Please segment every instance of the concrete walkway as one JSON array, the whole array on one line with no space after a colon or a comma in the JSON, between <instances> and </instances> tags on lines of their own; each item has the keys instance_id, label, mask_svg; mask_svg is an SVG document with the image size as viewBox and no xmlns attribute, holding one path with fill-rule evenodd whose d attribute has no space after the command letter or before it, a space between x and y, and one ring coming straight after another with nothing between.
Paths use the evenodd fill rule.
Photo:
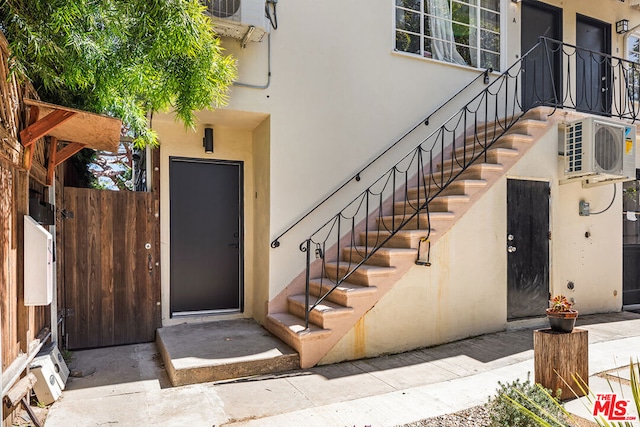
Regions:
<instances>
[{"instance_id":1,"label":"concrete walkway","mask_svg":"<svg viewBox=\"0 0 640 427\"><path fill-rule=\"evenodd\" d=\"M525 380L528 373L533 371L533 329L544 327L544 322L520 329L491 334L430 348L389 356L294 371L282 374L222 383L209 383L177 387L171 387L155 345L151 343L76 352L72 368L83 373L84 377L71 379L61 399L51 407L45 427L114 425L131 426L218 426L222 425L271 426L393 426L456 411L484 403L495 393L498 381L509 382L518 378ZM578 327L589 330L589 370L591 375L628 365L631 357L640 358L640 314L622 313L579 317ZM596 378L592 385L603 386Z\"/></svg>"}]
</instances>

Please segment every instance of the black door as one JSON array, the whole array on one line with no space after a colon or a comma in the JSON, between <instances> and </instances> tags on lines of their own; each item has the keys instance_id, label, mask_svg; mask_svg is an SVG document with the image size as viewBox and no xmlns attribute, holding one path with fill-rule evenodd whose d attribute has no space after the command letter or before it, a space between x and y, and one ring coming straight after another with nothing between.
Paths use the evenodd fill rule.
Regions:
<instances>
[{"instance_id":1,"label":"black door","mask_svg":"<svg viewBox=\"0 0 640 427\"><path fill-rule=\"evenodd\" d=\"M562 56L561 47L558 42L546 41L546 45L540 46L533 50L523 59L522 70L522 95L523 109L527 110L538 105L550 105L554 106L562 101ZM523 56L538 43L541 36L554 40L562 40L562 9L547 5L543 3L530 1L523 1L521 11L521 52Z\"/></svg>"},{"instance_id":2,"label":"black door","mask_svg":"<svg viewBox=\"0 0 640 427\"><path fill-rule=\"evenodd\" d=\"M507 236L506 240L507 254L507 288L508 320L543 315L545 310L548 306L549 288L549 182L509 179L507 183Z\"/></svg>"},{"instance_id":3,"label":"black door","mask_svg":"<svg viewBox=\"0 0 640 427\"><path fill-rule=\"evenodd\" d=\"M623 187L625 191L623 194L623 211L634 213L623 217L623 307L637 309L640 305L640 220L636 216L635 212L640 212L640 197L638 197L640 186L640 181L636 180L623 183ZM636 172L636 179L640 178L638 173L639 169Z\"/></svg>"},{"instance_id":4,"label":"black door","mask_svg":"<svg viewBox=\"0 0 640 427\"><path fill-rule=\"evenodd\" d=\"M611 29L609 24L581 15L576 15L576 44L578 48L576 52L576 110L605 115L610 114L611 96L610 86L611 76L608 56L611 52L611 46L610 35Z\"/></svg>"},{"instance_id":5,"label":"black door","mask_svg":"<svg viewBox=\"0 0 640 427\"><path fill-rule=\"evenodd\" d=\"M170 302L171 314L202 314L208 312L242 311L242 205L242 163L170 157Z\"/></svg>"}]
</instances>

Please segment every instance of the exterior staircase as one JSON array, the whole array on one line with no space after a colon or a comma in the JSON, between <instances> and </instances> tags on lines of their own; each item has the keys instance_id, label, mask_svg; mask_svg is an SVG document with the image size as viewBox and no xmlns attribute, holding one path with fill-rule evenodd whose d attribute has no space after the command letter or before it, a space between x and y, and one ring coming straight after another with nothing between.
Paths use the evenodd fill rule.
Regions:
<instances>
[{"instance_id":1,"label":"exterior staircase","mask_svg":"<svg viewBox=\"0 0 640 427\"><path fill-rule=\"evenodd\" d=\"M408 270L416 265L416 260L425 256L425 247L418 253L420 242L428 239L432 247L439 237L445 234L494 183L507 172L552 124L545 119L553 110L545 107L539 107L528 112L503 135L492 144L495 125L491 123L473 132L459 148L449 150L447 158L436 166L451 177L462 172L458 177L443 188L439 195L430 202L427 209L421 211L402 228L394 233L386 230L395 229L406 220L425 199L424 194L432 194L440 188L408 188L404 202L390 204L389 215L377 217L377 231L360 234L360 245L342 248L339 261L325 262L324 276L310 279L310 304L316 303L312 296L322 296L333 288L338 277L342 277L363 259L373 246L389 237L389 240L309 313L309 328L305 328L305 290L299 286L291 285L285 289L286 310L270 313L267 317L267 329L299 353L301 368L315 366L331 349L394 285ZM480 154L486 141L490 146L486 154L462 171L456 160L464 157L468 160Z\"/></svg>"}]
</instances>

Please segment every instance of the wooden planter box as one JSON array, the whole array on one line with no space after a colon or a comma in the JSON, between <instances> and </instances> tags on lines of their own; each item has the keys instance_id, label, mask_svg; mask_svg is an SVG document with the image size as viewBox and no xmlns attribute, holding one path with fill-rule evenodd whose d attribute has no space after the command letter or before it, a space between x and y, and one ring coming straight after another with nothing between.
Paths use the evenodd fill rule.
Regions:
<instances>
[{"instance_id":1,"label":"wooden planter box","mask_svg":"<svg viewBox=\"0 0 640 427\"><path fill-rule=\"evenodd\" d=\"M540 384L547 388L552 390L554 395L558 388L562 389L561 400L575 398L574 394L561 379L564 379L578 396L583 396L584 394L573 380L573 375L578 375L588 386L588 330L575 329L570 333L561 333L546 329L534 331L534 366L535 382Z\"/></svg>"}]
</instances>

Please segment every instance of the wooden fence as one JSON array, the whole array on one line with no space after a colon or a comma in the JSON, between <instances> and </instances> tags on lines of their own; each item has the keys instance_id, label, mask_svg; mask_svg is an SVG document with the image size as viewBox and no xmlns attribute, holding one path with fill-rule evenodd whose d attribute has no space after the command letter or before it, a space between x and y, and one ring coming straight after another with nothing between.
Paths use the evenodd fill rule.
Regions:
<instances>
[{"instance_id":1,"label":"wooden fence","mask_svg":"<svg viewBox=\"0 0 640 427\"><path fill-rule=\"evenodd\" d=\"M30 173L22 166L24 151L18 139L19 133L25 126L27 115L23 101L24 97L38 99L35 91L29 83L16 78L10 71L8 66L9 52L7 42L0 32L0 341L2 385L4 391L17 377L23 374L29 355L34 353L41 343L37 335L51 325L49 307L28 307L24 305L23 278L24 259L23 248L23 219L29 208L29 188L42 192L46 177L44 140L39 140L35 146L33 167ZM16 412L1 403L2 407L2 426L11 426Z\"/></svg>"},{"instance_id":2,"label":"wooden fence","mask_svg":"<svg viewBox=\"0 0 640 427\"><path fill-rule=\"evenodd\" d=\"M64 209L74 215L64 220L64 261L65 265L64 298L67 314L65 322L69 349L78 349L154 341L156 328L161 326L159 271L157 264L159 260L158 227L156 201L152 193L74 188L67 187L64 196Z\"/></svg>"}]
</instances>

